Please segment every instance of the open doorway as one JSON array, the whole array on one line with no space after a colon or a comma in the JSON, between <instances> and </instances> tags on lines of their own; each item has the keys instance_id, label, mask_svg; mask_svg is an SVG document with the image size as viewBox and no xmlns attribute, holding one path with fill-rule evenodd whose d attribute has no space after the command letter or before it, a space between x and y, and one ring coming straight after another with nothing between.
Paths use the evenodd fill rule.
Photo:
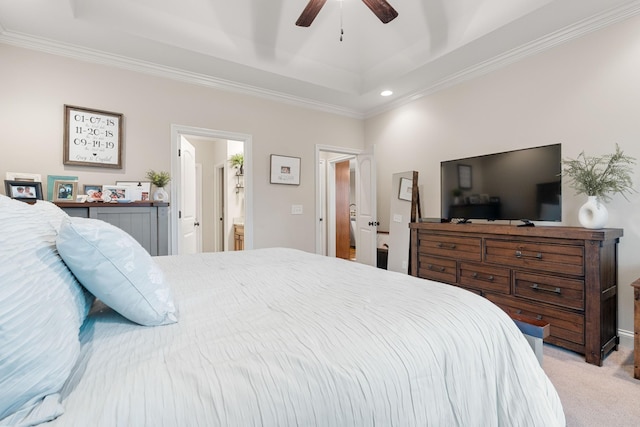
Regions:
<instances>
[{"instance_id":1,"label":"open doorway","mask_svg":"<svg viewBox=\"0 0 640 427\"><path fill-rule=\"evenodd\" d=\"M324 255L354 260L365 264L376 265L377 223L375 209L375 165L373 151L367 152L347 148L316 145L316 194L317 198L316 227L316 252Z\"/></svg>"},{"instance_id":2,"label":"open doorway","mask_svg":"<svg viewBox=\"0 0 640 427\"><path fill-rule=\"evenodd\" d=\"M238 247L234 230L242 228L243 248L253 248L251 168L251 136L242 134L206 129L172 125L171 208L171 242L172 254L182 254L196 252L214 252L232 250ZM183 237L189 235L189 229L193 224L196 233L201 234L201 246L194 249L188 240ZM239 152L245 158L242 172L230 165L229 158ZM190 166L187 160L193 156L193 161L200 170L201 179L189 177ZM189 146L193 147L194 154L185 156ZM193 202L194 206L193 220L188 216ZM196 201L191 201L191 192L195 194ZM191 191L190 185L195 185L195 191Z\"/></svg>"}]
</instances>

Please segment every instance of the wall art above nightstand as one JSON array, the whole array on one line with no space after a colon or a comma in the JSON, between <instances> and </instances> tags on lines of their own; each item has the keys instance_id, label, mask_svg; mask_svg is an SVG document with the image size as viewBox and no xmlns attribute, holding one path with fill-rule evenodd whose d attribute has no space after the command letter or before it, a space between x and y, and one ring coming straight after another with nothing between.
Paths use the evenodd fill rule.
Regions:
<instances>
[{"instance_id":1,"label":"wall art above nightstand","mask_svg":"<svg viewBox=\"0 0 640 427\"><path fill-rule=\"evenodd\" d=\"M91 166L122 169L122 130L123 114L72 106L64 105L64 147L63 164L68 165Z\"/></svg>"}]
</instances>

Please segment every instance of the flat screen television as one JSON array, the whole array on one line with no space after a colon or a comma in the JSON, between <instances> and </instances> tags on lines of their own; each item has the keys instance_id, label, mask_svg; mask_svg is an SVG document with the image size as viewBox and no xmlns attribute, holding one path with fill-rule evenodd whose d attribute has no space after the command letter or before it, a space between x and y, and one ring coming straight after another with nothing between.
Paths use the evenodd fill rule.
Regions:
<instances>
[{"instance_id":1,"label":"flat screen television","mask_svg":"<svg viewBox=\"0 0 640 427\"><path fill-rule=\"evenodd\" d=\"M441 161L441 217L446 219L469 220L474 219L497 220L550 221L561 221L561 144L550 145L445 161Z\"/></svg>"}]
</instances>

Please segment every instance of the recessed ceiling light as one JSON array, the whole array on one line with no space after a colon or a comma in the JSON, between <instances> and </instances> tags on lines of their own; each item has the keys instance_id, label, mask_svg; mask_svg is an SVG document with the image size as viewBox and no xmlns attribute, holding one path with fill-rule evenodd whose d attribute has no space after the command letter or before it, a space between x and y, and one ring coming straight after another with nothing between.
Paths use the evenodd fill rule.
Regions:
<instances>
[{"instance_id":1,"label":"recessed ceiling light","mask_svg":"<svg viewBox=\"0 0 640 427\"><path fill-rule=\"evenodd\" d=\"M380 95L384 97L387 97L393 94L393 91L389 90L385 90L381 92Z\"/></svg>"}]
</instances>

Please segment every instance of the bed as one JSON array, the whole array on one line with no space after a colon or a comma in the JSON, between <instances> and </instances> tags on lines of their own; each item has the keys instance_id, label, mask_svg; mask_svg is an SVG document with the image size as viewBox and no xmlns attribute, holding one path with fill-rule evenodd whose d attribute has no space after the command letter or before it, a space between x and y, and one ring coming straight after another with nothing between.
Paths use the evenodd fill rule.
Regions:
<instances>
[{"instance_id":1,"label":"bed","mask_svg":"<svg viewBox=\"0 0 640 427\"><path fill-rule=\"evenodd\" d=\"M506 314L487 300L459 288L337 259L284 248L267 248L247 251L150 258L133 244L119 244L115 256L125 256L108 268L89 252L102 243L127 242L127 235L110 225L66 217L45 202L21 206L0 195L0 221L30 221L30 229L61 260L62 294L67 294L47 316L58 316L62 304L80 307L63 317L71 326L63 330L57 317L55 330L75 349L57 383L9 407L1 390L9 382L5 368L0 366L0 425L99 426L565 426L561 402L524 337ZM152 271L150 283L137 286L129 276L126 288L117 288L110 271L131 262L131 268ZM0 320L0 361L11 359L6 330L16 326ZM69 228L84 229L93 246L83 249L75 238L64 242ZM93 286L94 277L109 278L107 288L116 287L116 296ZM0 304L22 297L15 291L0 290ZM150 307L141 307L140 294L146 304L154 305L152 318L135 317ZM2 277L18 277L7 263L0 263ZM14 235L3 230L0 235L9 244L20 245ZM84 255L74 260L68 246ZM93 280L83 269L95 268ZM56 345L44 351L50 358ZM39 329L31 327L24 334L36 333ZM128 293L131 287L137 288L132 298ZM39 211L29 217L29 209ZM127 258L129 249L137 253ZM108 249L99 249L101 257Z\"/></svg>"}]
</instances>

